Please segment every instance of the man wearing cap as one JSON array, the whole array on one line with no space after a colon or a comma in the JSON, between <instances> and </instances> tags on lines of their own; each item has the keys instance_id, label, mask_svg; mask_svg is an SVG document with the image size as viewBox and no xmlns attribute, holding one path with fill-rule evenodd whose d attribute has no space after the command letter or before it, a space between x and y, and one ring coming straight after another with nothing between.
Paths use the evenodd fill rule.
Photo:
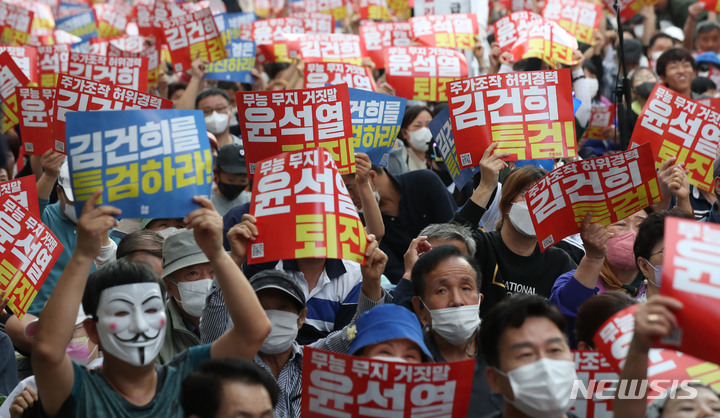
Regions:
<instances>
[{"instance_id":1,"label":"man wearing cap","mask_svg":"<svg viewBox=\"0 0 720 418\"><path fill-rule=\"evenodd\" d=\"M715 198L716 198L710 210L707 215L701 220L705 222L716 223L720 224L720 204L719 206L720 198L720 156L716 158L714 163L713 176L713 190Z\"/></svg>"},{"instance_id":2,"label":"man wearing cap","mask_svg":"<svg viewBox=\"0 0 720 418\"><path fill-rule=\"evenodd\" d=\"M74 205L74 199L68 165L63 154L48 151L40 158L44 172L37 181L37 190L42 222L50 229L64 247L63 251L28 309L28 313L35 316L39 315L66 265L75 249L77 240L77 217ZM115 259L116 243L107 236L100 253L96 259L91 271ZM49 198L57 179L58 184L57 188L58 202L49 205Z\"/></svg>"},{"instance_id":3,"label":"man wearing cap","mask_svg":"<svg viewBox=\"0 0 720 418\"><path fill-rule=\"evenodd\" d=\"M250 201L251 193L245 190L249 183L245 162L244 151L241 145L235 144L230 144L223 147L219 150L214 172L214 180L216 184L212 191L211 200L218 212L223 216L232 208L241 205Z\"/></svg>"},{"instance_id":4,"label":"man wearing cap","mask_svg":"<svg viewBox=\"0 0 720 418\"><path fill-rule=\"evenodd\" d=\"M285 272L273 269L257 272L251 279L250 283L272 325L271 332L266 338L254 359L255 363L275 377L280 388L280 395L275 410L275 417L300 417L300 404L302 384L302 365L303 347L295 340L299 329L305 321L307 312L305 293L295 278ZM366 247L366 264L362 267L363 283L355 317L371 309L378 304L391 302L391 297L381 289L380 279L388 258L379 248L373 236ZM221 328L225 329L232 326L219 287L214 287L208 301L203 317L203 325L206 320L222 324ZM334 332L310 345L312 347L335 352L347 353L350 346L348 326ZM238 225L232 233L236 237L246 239L251 235L245 225Z\"/></svg>"},{"instance_id":5,"label":"man wearing cap","mask_svg":"<svg viewBox=\"0 0 720 418\"><path fill-rule=\"evenodd\" d=\"M163 272L161 276L163 280L169 297L165 304L167 321L165 341L157 357L157 364L164 364L172 359L176 355L189 348L200 344L200 320L206 297L210 290L213 280L213 270L207 257L197 244L191 230L183 229L169 236L163 243L162 256Z\"/></svg>"}]
</instances>

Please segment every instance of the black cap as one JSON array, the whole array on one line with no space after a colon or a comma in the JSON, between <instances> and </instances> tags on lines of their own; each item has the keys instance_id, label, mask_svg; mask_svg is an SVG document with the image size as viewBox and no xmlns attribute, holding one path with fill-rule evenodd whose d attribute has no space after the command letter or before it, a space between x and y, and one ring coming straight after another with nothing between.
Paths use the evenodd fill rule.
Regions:
<instances>
[{"instance_id":1,"label":"black cap","mask_svg":"<svg viewBox=\"0 0 720 418\"><path fill-rule=\"evenodd\" d=\"M258 272L251 278L250 283L255 293L267 289L276 289L288 294L291 298L299 303L300 309L305 308L306 303L303 289L300 286L295 279L286 273L279 270L269 269Z\"/></svg>"},{"instance_id":2,"label":"black cap","mask_svg":"<svg viewBox=\"0 0 720 418\"><path fill-rule=\"evenodd\" d=\"M222 171L231 174L247 174L247 171L243 147L241 145L232 143L224 146L218 150L217 164Z\"/></svg>"}]
</instances>

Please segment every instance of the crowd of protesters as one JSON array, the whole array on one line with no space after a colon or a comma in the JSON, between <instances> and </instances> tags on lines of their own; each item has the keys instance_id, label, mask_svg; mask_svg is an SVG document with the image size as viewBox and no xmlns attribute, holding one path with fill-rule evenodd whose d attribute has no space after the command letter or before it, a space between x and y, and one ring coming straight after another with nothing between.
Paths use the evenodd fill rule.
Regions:
<instances>
[{"instance_id":1,"label":"crowd of protesters","mask_svg":"<svg viewBox=\"0 0 720 418\"><path fill-rule=\"evenodd\" d=\"M491 145L476 164L480 172L464 187L458 189L440 156L428 124L447 103L409 101L387 168L371 164L366 154L356 154L356 173L342 177L369 235L365 263L329 258L286 259L264 264L246 264L248 244L262 233L250 209L254 184L249 179L235 100L235 91L303 89L304 62L257 64L254 84L204 80L207 62L197 58L187 72L172 75L169 63L151 92L173 101L175 108L202 110L214 156L212 195L193 199L200 207L181 219L153 218L117 221L119 209L98 203L99 192L90 197L77 217L66 156L52 151L24 158L24 169L15 170L22 141L17 128L2 134L7 147L4 180L34 174L42 220L65 247L26 315L18 320L4 298L0 347L0 395L7 395L0 417L42 416L121 417L299 417L303 391L302 366L305 346L352 355L404 363L475 361L468 416L504 417L572 417L570 391L577 377L571 349L593 349L592 337L603 322L625 307L637 304L634 335L621 378L647 379L648 353L655 339L669 335L677 325L676 313L684 308L681 302L660 294L666 217L720 224L720 157L713 162L711 191L690 185L684 165L670 158L657 170L663 200L611 225L583 221L581 233L541 253L523 194L549 172L537 165L517 166ZM656 83L690 99L715 98L720 75L720 23L697 2L663 0L645 7L619 29L624 36L623 57L618 54L618 27L608 12L594 33L595 45L580 44L571 67L573 92L582 103L575 115L580 159L625 151L637 118ZM701 383L693 400L670 397L647 404L645 399L616 401L616 417L720 416L720 397L714 389ZM502 53L491 34L475 44L471 75L543 70L553 65L536 57L515 61L510 53ZM585 138L592 105L617 103L614 93L621 59L626 65L632 98L630 107L618 107L624 126L614 123L597 138ZM377 91L394 96L395 90L369 60L362 61L372 69ZM356 34L360 20L339 22L339 30ZM508 12L497 2L490 2L491 22ZM572 161L554 160L554 168Z\"/></svg>"}]
</instances>

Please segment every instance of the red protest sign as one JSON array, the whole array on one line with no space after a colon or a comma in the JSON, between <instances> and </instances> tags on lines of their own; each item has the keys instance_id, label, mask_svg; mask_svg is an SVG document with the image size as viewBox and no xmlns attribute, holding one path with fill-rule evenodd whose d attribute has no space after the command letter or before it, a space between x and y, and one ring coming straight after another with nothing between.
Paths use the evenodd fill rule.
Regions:
<instances>
[{"instance_id":1,"label":"red protest sign","mask_svg":"<svg viewBox=\"0 0 720 418\"><path fill-rule=\"evenodd\" d=\"M301 416L334 417L368 417L389 416L406 418L424 416L460 417L467 416L475 365L473 359L447 363L429 363L413 364L383 361L328 352L306 347L303 358L303 371L304 393L301 402Z\"/></svg>"},{"instance_id":2,"label":"red protest sign","mask_svg":"<svg viewBox=\"0 0 720 418\"><path fill-rule=\"evenodd\" d=\"M524 34L536 23L542 21L542 16L536 13L528 11L517 11L509 15L502 17L493 24L495 36L495 40L498 44L502 51L510 51L515 42L519 39L520 34Z\"/></svg>"},{"instance_id":3,"label":"red protest sign","mask_svg":"<svg viewBox=\"0 0 720 418\"><path fill-rule=\"evenodd\" d=\"M522 160L572 157L576 155L575 130L570 69L497 74L482 76L448 83L449 108L460 167L465 168L477 165L487 147L493 142L498 142L497 152L511 152L510 160Z\"/></svg>"},{"instance_id":4,"label":"red protest sign","mask_svg":"<svg viewBox=\"0 0 720 418\"><path fill-rule=\"evenodd\" d=\"M6 132L19 122L19 111L18 100L16 92L16 87L26 86L30 83L28 79L14 61L8 52L4 52L0 54L0 101L2 104L0 108L2 112L2 125L0 129L0 133Z\"/></svg>"},{"instance_id":5,"label":"red protest sign","mask_svg":"<svg viewBox=\"0 0 720 418\"><path fill-rule=\"evenodd\" d=\"M34 14L31 10L15 5L9 4L4 2L0 2L0 42L4 45L23 45L28 43L30 39L31 26Z\"/></svg>"},{"instance_id":6,"label":"red protest sign","mask_svg":"<svg viewBox=\"0 0 720 418\"><path fill-rule=\"evenodd\" d=\"M14 179L6 182L0 183L0 196L8 195L23 208L28 210L32 215L39 219L41 218L38 201L36 180L34 175L30 175Z\"/></svg>"},{"instance_id":7,"label":"red protest sign","mask_svg":"<svg viewBox=\"0 0 720 418\"><path fill-rule=\"evenodd\" d=\"M573 65L575 62L573 56L574 51L578 49L578 42L576 38L555 22L547 20L541 22L537 22L532 25L526 33L520 33L518 39L513 45L510 50L513 56L516 61L527 58L539 58L554 67L558 67L559 64Z\"/></svg>"},{"instance_id":8,"label":"red protest sign","mask_svg":"<svg viewBox=\"0 0 720 418\"><path fill-rule=\"evenodd\" d=\"M652 147L657 167L671 157L677 157L677 163L685 162L685 169L690 171L689 176L690 183L704 190L711 190L713 165L720 140L720 113L687 98L657 83L646 103L633 130L630 147L648 142Z\"/></svg>"},{"instance_id":9,"label":"red protest sign","mask_svg":"<svg viewBox=\"0 0 720 418\"><path fill-rule=\"evenodd\" d=\"M613 125L614 121L615 108L611 105L592 105L590 121L588 127L583 136L586 138L601 139L605 139L602 134L605 129Z\"/></svg>"},{"instance_id":10,"label":"red protest sign","mask_svg":"<svg viewBox=\"0 0 720 418\"><path fill-rule=\"evenodd\" d=\"M344 19L349 17L348 9L346 0L301 0L289 4L291 12L321 12L331 14L336 21Z\"/></svg>"},{"instance_id":11,"label":"red protest sign","mask_svg":"<svg viewBox=\"0 0 720 418\"><path fill-rule=\"evenodd\" d=\"M255 170L255 163L276 154L287 151L294 151L319 146L327 149L331 152L341 174L355 172L354 149L352 145L352 130L348 86L342 84L312 89L258 92L236 92L236 100L240 125L243 132L243 140L249 177L253 177Z\"/></svg>"},{"instance_id":12,"label":"red protest sign","mask_svg":"<svg viewBox=\"0 0 720 418\"><path fill-rule=\"evenodd\" d=\"M288 41L289 58L300 58L307 63L312 62L342 62L356 65L360 65L362 60L360 47L359 36L351 34L284 34Z\"/></svg>"},{"instance_id":13,"label":"red protest sign","mask_svg":"<svg viewBox=\"0 0 720 418\"><path fill-rule=\"evenodd\" d=\"M284 34L300 34L304 33L304 27L303 23L300 19L292 18L274 18L252 22L252 39L255 41L257 50L257 58L260 63L290 62L287 40Z\"/></svg>"},{"instance_id":14,"label":"red protest sign","mask_svg":"<svg viewBox=\"0 0 720 418\"><path fill-rule=\"evenodd\" d=\"M704 98L706 99L701 99L695 100L699 103L710 108L715 111L720 111L720 98Z\"/></svg>"},{"instance_id":15,"label":"red protest sign","mask_svg":"<svg viewBox=\"0 0 720 418\"><path fill-rule=\"evenodd\" d=\"M37 49L37 70L40 87L55 87L58 78L61 73L67 73L69 68L68 62L71 50L70 45L55 45L51 46L42 46Z\"/></svg>"},{"instance_id":16,"label":"red protest sign","mask_svg":"<svg viewBox=\"0 0 720 418\"><path fill-rule=\"evenodd\" d=\"M351 260L363 264L367 238L361 221L331 154L327 149L318 148L282 153L257 162L250 213L257 219L258 237L248 244L249 264L287 259L306 258L330 258ZM276 239L282 235L282 240Z\"/></svg>"},{"instance_id":17,"label":"red protest sign","mask_svg":"<svg viewBox=\"0 0 720 418\"><path fill-rule=\"evenodd\" d=\"M84 78L98 82L111 84L130 89L143 91L147 91L147 80L148 64L147 59L139 58L112 57L89 54L71 52L69 65L68 74L72 76Z\"/></svg>"},{"instance_id":18,"label":"red protest sign","mask_svg":"<svg viewBox=\"0 0 720 418\"><path fill-rule=\"evenodd\" d=\"M526 199L540 247L543 251L565 237L580 232L580 226L588 212L592 213L592 222L600 222L607 225L625 218L662 200L649 146L642 146L625 152L569 163L552 171L529 189L525 194Z\"/></svg>"},{"instance_id":19,"label":"red protest sign","mask_svg":"<svg viewBox=\"0 0 720 418\"><path fill-rule=\"evenodd\" d=\"M619 0L618 3L620 14L621 23L624 23L640 13L640 9L645 6L652 6L658 3L661 0ZM615 0L603 0L605 7L614 14L615 12Z\"/></svg>"},{"instance_id":20,"label":"red protest sign","mask_svg":"<svg viewBox=\"0 0 720 418\"><path fill-rule=\"evenodd\" d=\"M20 129L26 154L35 155L41 155L46 151L53 148L53 116L54 110L53 106L56 89L48 87L17 87L17 94L19 102L20 120Z\"/></svg>"},{"instance_id":21,"label":"red protest sign","mask_svg":"<svg viewBox=\"0 0 720 418\"><path fill-rule=\"evenodd\" d=\"M648 397L648 402L663 395L664 393L653 390L653 386L668 390L675 380L698 380L711 386L716 390L720 390L720 369L717 365L678 351L667 349L651 349L648 354L648 378L652 383ZM612 366L617 373L621 372L627 358L629 346L634 333L635 313L638 305L633 305L615 314L605 322L599 329L593 339L594 344ZM707 347L711 347L706 338L702 345ZM706 328L703 335L709 335Z\"/></svg>"},{"instance_id":22,"label":"red protest sign","mask_svg":"<svg viewBox=\"0 0 720 418\"><path fill-rule=\"evenodd\" d=\"M304 33L311 34L332 33L335 27L335 23L332 15L320 12L299 12L295 13L291 13L288 17L302 20L304 27Z\"/></svg>"},{"instance_id":23,"label":"red protest sign","mask_svg":"<svg viewBox=\"0 0 720 418\"><path fill-rule=\"evenodd\" d=\"M370 57L377 69L385 69L385 57L384 52L385 48L396 46L410 46L412 42L412 30L409 22L397 22L379 23L368 21L363 21L360 28L360 44L363 57Z\"/></svg>"},{"instance_id":24,"label":"red protest sign","mask_svg":"<svg viewBox=\"0 0 720 418\"><path fill-rule=\"evenodd\" d=\"M265 18L270 17L281 10L283 8L284 2L283 0L255 0L254 5L255 12L258 18Z\"/></svg>"},{"instance_id":25,"label":"red protest sign","mask_svg":"<svg viewBox=\"0 0 720 418\"><path fill-rule=\"evenodd\" d=\"M676 349L708 361L720 363L720 354L716 348L720 342L714 339L714 334L709 335L707 331L717 324L720 314L720 229L720 225L707 222L698 222L668 216L665 222L665 241L662 282L659 293L680 300L684 306L682 310L675 312L679 327L668 338L661 340L664 347Z\"/></svg>"},{"instance_id":26,"label":"red protest sign","mask_svg":"<svg viewBox=\"0 0 720 418\"><path fill-rule=\"evenodd\" d=\"M415 41L422 45L435 47L439 47L463 49L473 49L476 42L476 37L478 33L478 25L476 13L463 13L461 14L437 15L429 15L417 16L410 19L413 34Z\"/></svg>"},{"instance_id":27,"label":"red protest sign","mask_svg":"<svg viewBox=\"0 0 720 418\"><path fill-rule=\"evenodd\" d=\"M65 154L65 114L69 111L113 110L134 109L172 109L172 101L133 90L127 89L119 86L92 81L68 75L62 74L58 82L54 106L55 112L55 119L53 127L54 150Z\"/></svg>"},{"instance_id":28,"label":"red protest sign","mask_svg":"<svg viewBox=\"0 0 720 418\"><path fill-rule=\"evenodd\" d=\"M578 378L583 388L575 384L571 397L575 399L569 411L580 417L591 418L613 418L613 400L615 392L610 387L608 383L617 381L619 376L615 369L598 350L572 350Z\"/></svg>"},{"instance_id":29,"label":"red protest sign","mask_svg":"<svg viewBox=\"0 0 720 418\"><path fill-rule=\"evenodd\" d=\"M148 62L148 83L152 85L160 78L160 50L154 45L150 46L140 51L124 50L118 47L115 43L111 42L108 47L108 56L117 56L137 58L147 58Z\"/></svg>"},{"instance_id":30,"label":"red protest sign","mask_svg":"<svg viewBox=\"0 0 720 418\"><path fill-rule=\"evenodd\" d=\"M391 47L384 50L385 57L386 81L395 88L397 96L412 100L437 101L447 101L446 83L461 78L467 77L468 69L465 57L461 52L446 48L422 47Z\"/></svg>"},{"instance_id":31,"label":"red protest sign","mask_svg":"<svg viewBox=\"0 0 720 418\"><path fill-rule=\"evenodd\" d=\"M227 58L224 42L209 8L171 18L163 22L164 36L169 49L175 71L179 72L189 69L193 60L197 57L210 62L215 62Z\"/></svg>"},{"instance_id":32,"label":"red protest sign","mask_svg":"<svg viewBox=\"0 0 720 418\"><path fill-rule=\"evenodd\" d=\"M28 46L10 46L0 45L0 54L7 52L10 56L15 64L29 81L30 82L37 82L37 48Z\"/></svg>"},{"instance_id":33,"label":"red protest sign","mask_svg":"<svg viewBox=\"0 0 720 418\"><path fill-rule=\"evenodd\" d=\"M137 4L134 11L139 35L146 37L151 36L155 36L157 45L165 43L164 31L162 26L164 21L174 17L186 14L181 8L174 3L159 0L149 4Z\"/></svg>"},{"instance_id":34,"label":"red protest sign","mask_svg":"<svg viewBox=\"0 0 720 418\"><path fill-rule=\"evenodd\" d=\"M594 31L600 28L600 24L603 14L603 6L592 2L581 0L548 0L543 10L543 18L553 21L557 23L564 28L572 35L576 37L577 41L591 45L595 45Z\"/></svg>"},{"instance_id":35,"label":"red protest sign","mask_svg":"<svg viewBox=\"0 0 720 418\"><path fill-rule=\"evenodd\" d=\"M360 17L362 20L369 19L367 20L389 21L393 19L392 13L388 7L386 0L360 0Z\"/></svg>"},{"instance_id":36,"label":"red protest sign","mask_svg":"<svg viewBox=\"0 0 720 418\"><path fill-rule=\"evenodd\" d=\"M368 67L354 65L343 63L329 63L310 63L305 65L304 77L305 83L305 88L313 88L322 87L329 83L334 85L346 83L349 88L354 88L372 91L376 91L374 80L371 71Z\"/></svg>"},{"instance_id":37,"label":"red protest sign","mask_svg":"<svg viewBox=\"0 0 720 418\"><path fill-rule=\"evenodd\" d=\"M50 230L38 218L22 207L9 195L1 195L0 200L0 243L0 289L6 290L10 301L8 305L18 318L22 318L64 248Z\"/></svg>"},{"instance_id":38,"label":"red protest sign","mask_svg":"<svg viewBox=\"0 0 720 418\"><path fill-rule=\"evenodd\" d=\"M115 2L113 3L93 4L93 9L95 16L98 32L98 37L103 38L116 37L125 33L125 29L129 21L129 17L132 13L132 5L122 2Z\"/></svg>"}]
</instances>

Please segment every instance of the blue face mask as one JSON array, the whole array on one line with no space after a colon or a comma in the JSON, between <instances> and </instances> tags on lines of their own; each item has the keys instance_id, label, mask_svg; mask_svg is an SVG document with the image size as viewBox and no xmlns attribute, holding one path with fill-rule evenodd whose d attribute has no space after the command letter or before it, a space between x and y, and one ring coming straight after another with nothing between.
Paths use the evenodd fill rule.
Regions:
<instances>
[{"instance_id":1,"label":"blue face mask","mask_svg":"<svg viewBox=\"0 0 720 418\"><path fill-rule=\"evenodd\" d=\"M663 266L661 265L655 266L652 264L646 259L645 258L645 262L653 269L654 273L654 280L650 279L651 278L646 278L648 282L658 287L659 289L661 282L662 278Z\"/></svg>"}]
</instances>

